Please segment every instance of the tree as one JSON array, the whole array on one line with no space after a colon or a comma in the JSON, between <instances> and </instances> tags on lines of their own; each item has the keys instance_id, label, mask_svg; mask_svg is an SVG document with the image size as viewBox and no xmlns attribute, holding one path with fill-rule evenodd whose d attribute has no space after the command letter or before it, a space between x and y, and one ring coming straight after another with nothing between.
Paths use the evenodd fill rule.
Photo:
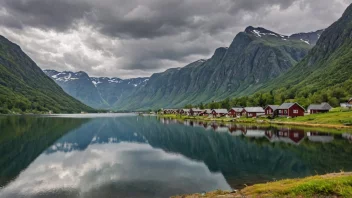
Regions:
<instances>
[{"instance_id":1,"label":"tree","mask_svg":"<svg viewBox=\"0 0 352 198\"><path fill-rule=\"evenodd\" d=\"M199 107L200 109L204 109L204 104L202 103L200 103Z\"/></svg>"},{"instance_id":2,"label":"tree","mask_svg":"<svg viewBox=\"0 0 352 198\"><path fill-rule=\"evenodd\" d=\"M230 106L230 100L231 99L227 98L225 100L221 102L221 108L228 109L232 108Z\"/></svg>"}]
</instances>

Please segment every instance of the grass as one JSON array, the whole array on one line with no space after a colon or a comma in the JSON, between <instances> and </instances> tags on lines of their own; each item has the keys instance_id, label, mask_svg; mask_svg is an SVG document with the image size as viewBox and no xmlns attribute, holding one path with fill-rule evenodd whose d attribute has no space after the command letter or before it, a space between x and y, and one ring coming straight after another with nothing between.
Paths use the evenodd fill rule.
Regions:
<instances>
[{"instance_id":1,"label":"grass","mask_svg":"<svg viewBox=\"0 0 352 198\"><path fill-rule=\"evenodd\" d=\"M251 186L245 187L244 189L234 192L216 191L204 194L205 195L199 194L177 196L174 198L185 198L208 197L352 197L352 173L345 173L335 173L319 176L313 176L300 179L288 179L262 184L258 184Z\"/></svg>"},{"instance_id":2,"label":"grass","mask_svg":"<svg viewBox=\"0 0 352 198\"><path fill-rule=\"evenodd\" d=\"M352 124L352 111L340 112L334 112L333 110L333 112L317 114L308 115L300 117L292 118L286 119L288 118L275 118L274 122L282 122L301 123L319 125L323 126L324 125L328 126L329 125L339 127L343 127L347 124Z\"/></svg>"}]
</instances>

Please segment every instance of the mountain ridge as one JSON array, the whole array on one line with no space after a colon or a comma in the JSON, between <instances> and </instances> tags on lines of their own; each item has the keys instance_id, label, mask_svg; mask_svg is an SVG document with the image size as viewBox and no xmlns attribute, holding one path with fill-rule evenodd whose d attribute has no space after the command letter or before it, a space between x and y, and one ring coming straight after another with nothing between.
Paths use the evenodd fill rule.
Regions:
<instances>
[{"instance_id":1,"label":"mountain ridge","mask_svg":"<svg viewBox=\"0 0 352 198\"><path fill-rule=\"evenodd\" d=\"M302 61L286 73L269 82L264 87L262 91L270 91L275 90L282 93L285 98L294 98L293 96L305 102L303 98L310 98L316 93L319 95L327 94L329 92L341 92L346 89L346 93L352 94L352 90L348 86L352 81L350 74L352 70L352 4L351 4L339 19L326 29L322 34L316 45ZM336 93L326 97L316 100L324 102L328 101L336 105L341 98L336 96L342 93L336 94Z\"/></svg>"},{"instance_id":2,"label":"mountain ridge","mask_svg":"<svg viewBox=\"0 0 352 198\"><path fill-rule=\"evenodd\" d=\"M244 31L237 34L230 46L217 48L211 58L201 62L197 61L191 63L181 68L173 69L169 69L164 72L153 74L146 86L133 92L128 98L125 98L114 107L120 109L129 108L133 109L150 108L173 107L181 107L187 104L204 102L253 93L256 89L260 87L268 80L276 77L303 58L308 52L313 47L302 40L278 34L263 28L256 28L249 26Z\"/></svg>"},{"instance_id":3,"label":"mountain ridge","mask_svg":"<svg viewBox=\"0 0 352 198\"><path fill-rule=\"evenodd\" d=\"M82 71L75 72L69 71L65 71L61 72L54 70L50 69L42 70L46 75L52 79L62 88L69 94L80 101L89 106L100 109L109 109L122 96L129 94L134 87L142 86L146 83L148 78L143 78L143 77L128 79L123 79L115 77L90 77L86 72Z\"/></svg>"},{"instance_id":4,"label":"mountain ridge","mask_svg":"<svg viewBox=\"0 0 352 198\"><path fill-rule=\"evenodd\" d=\"M18 113L25 112L47 112L51 111L57 113L65 112L66 113L86 111L94 111L93 109L79 102L67 94L53 81L44 74L44 73L28 55L23 52L20 46L12 42L3 36L0 36L0 113L9 113L14 112Z\"/></svg>"}]
</instances>

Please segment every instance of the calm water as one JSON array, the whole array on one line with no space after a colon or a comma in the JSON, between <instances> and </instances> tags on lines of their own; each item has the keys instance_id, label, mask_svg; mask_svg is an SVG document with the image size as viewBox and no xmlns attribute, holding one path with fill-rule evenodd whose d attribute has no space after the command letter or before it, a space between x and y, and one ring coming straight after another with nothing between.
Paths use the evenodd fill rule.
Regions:
<instances>
[{"instance_id":1,"label":"calm water","mask_svg":"<svg viewBox=\"0 0 352 198\"><path fill-rule=\"evenodd\" d=\"M215 190L219 189L228 190L259 182L265 182L283 178L299 177L343 170L352 172L352 136L347 133L340 135L333 135L313 130L304 130L289 128L262 127L247 125L220 125L208 123L186 121L181 123L175 120L159 119L155 117L140 117L132 115L86 115L51 117L28 116L24 117L6 116L0 117L0 197L147 197L167 197L171 195Z\"/></svg>"}]
</instances>

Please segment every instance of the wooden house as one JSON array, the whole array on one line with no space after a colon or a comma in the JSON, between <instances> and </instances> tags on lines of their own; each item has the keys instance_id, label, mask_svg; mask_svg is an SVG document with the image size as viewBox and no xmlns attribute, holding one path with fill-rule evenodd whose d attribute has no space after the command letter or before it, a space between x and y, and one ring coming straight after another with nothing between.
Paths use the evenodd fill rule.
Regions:
<instances>
[{"instance_id":1,"label":"wooden house","mask_svg":"<svg viewBox=\"0 0 352 198\"><path fill-rule=\"evenodd\" d=\"M210 109L205 109L198 115L203 116L207 116L212 115L212 110Z\"/></svg>"},{"instance_id":2,"label":"wooden house","mask_svg":"<svg viewBox=\"0 0 352 198\"><path fill-rule=\"evenodd\" d=\"M230 115L228 116L235 117L240 117L242 116L243 108L241 107L233 107L235 108L231 108L228 113Z\"/></svg>"},{"instance_id":3,"label":"wooden house","mask_svg":"<svg viewBox=\"0 0 352 198\"><path fill-rule=\"evenodd\" d=\"M163 112L165 114L176 114L178 110L176 109L164 109Z\"/></svg>"},{"instance_id":4,"label":"wooden house","mask_svg":"<svg viewBox=\"0 0 352 198\"><path fill-rule=\"evenodd\" d=\"M229 112L225 109L213 109L212 112L213 117L222 117L227 115L228 113Z\"/></svg>"},{"instance_id":5,"label":"wooden house","mask_svg":"<svg viewBox=\"0 0 352 198\"><path fill-rule=\"evenodd\" d=\"M194 108L190 109L190 115L193 116L198 116L205 110L202 110L197 108Z\"/></svg>"},{"instance_id":6,"label":"wooden house","mask_svg":"<svg viewBox=\"0 0 352 198\"><path fill-rule=\"evenodd\" d=\"M305 110L304 108L297 103L284 103L278 107L277 110L278 116L289 117L293 117L304 116Z\"/></svg>"},{"instance_id":7,"label":"wooden house","mask_svg":"<svg viewBox=\"0 0 352 198\"><path fill-rule=\"evenodd\" d=\"M182 109L181 111L180 109L180 114L185 115L190 115L190 109Z\"/></svg>"},{"instance_id":8,"label":"wooden house","mask_svg":"<svg viewBox=\"0 0 352 198\"><path fill-rule=\"evenodd\" d=\"M265 113L264 109L261 107L245 107L242 113L242 115L246 116L248 118L256 117L262 115L266 114Z\"/></svg>"},{"instance_id":9,"label":"wooden house","mask_svg":"<svg viewBox=\"0 0 352 198\"><path fill-rule=\"evenodd\" d=\"M308 110L307 108L308 113L313 114L320 113L324 113L328 112L333 108L327 103L323 103L319 104L313 104L309 105Z\"/></svg>"},{"instance_id":10,"label":"wooden house","mask_svg":"<svg viewBox=\"0 0 352 198\"><path fill-rule=\"evenodd\" d=\"M268 105L265 109L265 115L269 115L267 116L272 115L272 116L277 115L275 113L277 109L279 106L280 105Z\"/></svg>"}]
</instances>

